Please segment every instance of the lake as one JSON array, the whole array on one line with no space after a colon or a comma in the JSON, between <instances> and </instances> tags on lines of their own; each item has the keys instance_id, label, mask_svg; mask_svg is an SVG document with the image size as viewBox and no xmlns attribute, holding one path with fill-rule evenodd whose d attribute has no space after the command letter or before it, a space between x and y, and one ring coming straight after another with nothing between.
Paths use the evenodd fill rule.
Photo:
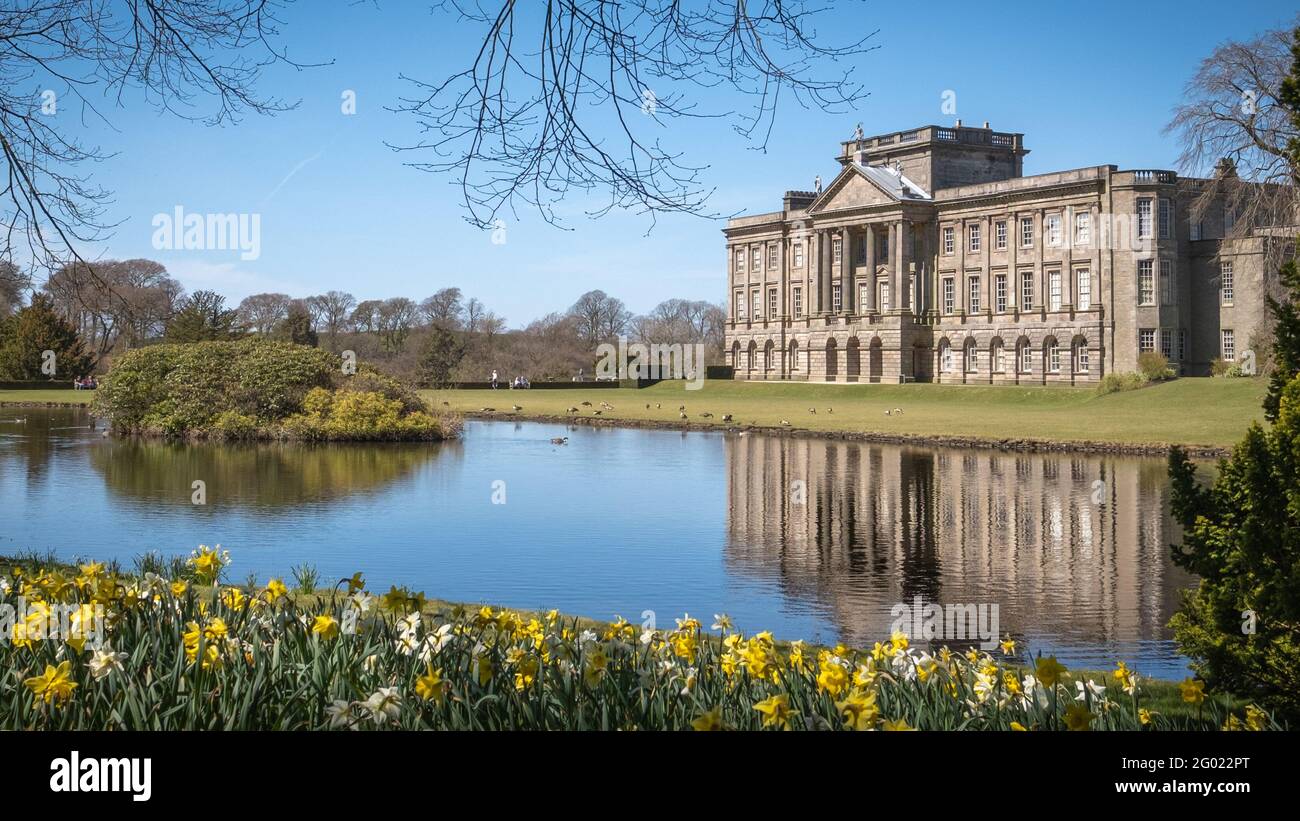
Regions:
<instances>
[{"instance_id":1,"label":"lake","mask_svg":"<svg viewBox=\"0 0 1300 821\"><path fill-rule=\"evenodd\" d=\"M815 439L500 422L468 422L462 441L435 444L249 445L188 444L102 438L81 409L0 408L0 553L52 551L61 558L131 559L147 551L185 555L201 543L231 550L230 582L291 576L293 566L314 565L325 584L363 570L373 592L401 584L445 600L550 609L602 619L655 620L662 626L687 611L707 625L724 612L745 632L769 629L778 637L868 645L887 636L898 604L997 605L1000 632L1074 667L1108 668L1120 657L1147 675L1179 679L1187 672L1165 626L1191 576L1170 564L1169 552L1179 533L1169 514L1169 489L1163 459L921 448ZM193 503L195 481L203 482L206 504Z\"/></svg>"}]
</instances>

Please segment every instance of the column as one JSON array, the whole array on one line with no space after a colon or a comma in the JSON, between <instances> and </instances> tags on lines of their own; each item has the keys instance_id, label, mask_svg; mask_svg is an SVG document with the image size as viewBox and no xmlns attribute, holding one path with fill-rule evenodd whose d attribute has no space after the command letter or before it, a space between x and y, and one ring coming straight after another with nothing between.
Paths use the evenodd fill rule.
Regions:
<instances>
[{"instance_id":1,"label":"column","mask_svg":"<svg viewBox=\"0 0 1300 821\"><path fill-rule=\"evenodd\" d=\"M891 299L897 299L897 307L900 312L911 310L910 300L911 296L908 286L910 274L908 267L911 260L911 237L910 223L905 219L900 219L895 225L895 255L896 263L893 278L894 284L891 288Z\"/></svg>"}]
</instances>

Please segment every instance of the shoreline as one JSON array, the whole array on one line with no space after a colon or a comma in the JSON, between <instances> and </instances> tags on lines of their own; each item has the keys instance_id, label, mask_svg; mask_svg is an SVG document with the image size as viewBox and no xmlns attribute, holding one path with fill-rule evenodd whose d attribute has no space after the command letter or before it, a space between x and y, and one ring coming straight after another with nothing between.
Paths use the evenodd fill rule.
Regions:
<instances>
[{"instance_id":1,"label":"shoreline","mask_svg":"<svg viewBox=\"0 0 1300 821\"><path fill-rule=\"evenodd\" d=\"M557 424L581 424L593 427L615 427L671 431L755 434L796 438L823 439L909 446L991 450L1028 453L1067 453L1165 457L1174 446L1182 447L1189 456L1196 459L1216 459L1230 455L1231 448L1207 445L1156 443L1129 443L1088 440L1071 440L1061 441L1027 438L996 439L976 436L955 436L857 431L829 431L779 426L740 424L712 424L675 420L647 420L498 412L460 411L464 418L479 421L518 421Z\"/></svg>"},{"instance_id":2,"label":"shoreline","mask_svg":"<svg viewBox=\"0 0 1300 821\"><path fill-rule=\"evenodd\" d=\"M999 438L857 431L827 431L793 427L741 424L714 424L675 420L648 420L544 414L524 414L501 412L459 411L464 418L480 421L522 421L551 424L581 424L593 427L616 427L636 429L725 433L753 433L762 435L835 440L924 447L938 447L1030 453L1069 453L1156 457L1165 457L1175 445L1168 443L1129 443L1094 440L1051 440L1031 438ZM1232 448L1212 445L1180 444L1190 457L1197 459L1216 459L1230 455ZM89 402L17 401L0 401L0 407L17 408L88 408Z\"/></svg>"}]
</instances>

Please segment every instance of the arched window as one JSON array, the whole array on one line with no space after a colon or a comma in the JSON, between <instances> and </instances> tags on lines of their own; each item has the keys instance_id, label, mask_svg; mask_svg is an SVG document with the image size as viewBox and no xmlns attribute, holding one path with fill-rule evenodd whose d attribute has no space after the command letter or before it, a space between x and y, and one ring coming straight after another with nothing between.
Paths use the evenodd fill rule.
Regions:
<instances>
[{"instance_id":1,"label":"arched window","mask_svg":"<svg viewBox=\"0 0 1300 821\"><path fill-rule=\"evenodd\" d=\"M1032 347L1027 339L1022 338L1017 344L1017 349L1018 369L1020 373L1025 374L1032 373L1033 355Z\"/></svg>"},{"instance_id":2,"label":"arched window","mask_svg":"<svg viewBox=\"0 0 1300 821\"><path fill-rule=\"evenodd\" d=\"M770 371L774 369L774 350L775 346L773 340L768 340L765 345L764 350L764 364L765 370Z\"/></svg>"},{"instance_id":3,"label":"arched window","mask_svg":"<svg viewBox=\"0 0 1300 821\"><path fill-rule=\"evenodd\" d=\"M1076 374L1087 374L1090 370L1090 354L1087 340L1082 337L1076 337L1073 347L1073 369Z\"/></svg>"},{"instance_id":4,"label":"arched window","mask_svg":"<svg viewBox=\"0 0 1300 821\"><path fill-rule=\"evenodd\" d=\"M990 345L990 358L991 370L995 373L1001 373L1005 371L1004 354L1004 346L1001 338L994 338Z\"/></svg>"},{"instance_id":5,"label":"arched window","mask_svg":"<svg viewBox=\"0 0 1300 821\"><path fill-rule=\"evenodd\" d=\"M1054 337L1049 337L1045 340L1044 353L1046 371L1050 373L1059 373L1061 369L1061 364L1060 347L1057 341Z\"/></svg>"},{"instance_id":6,"label":"arched window","mask_svg":"<svg viewBox=\"0 0 1300 821\"><path fill-rule=\"evenodd\" d=\"M965 343L964 351L965 371L968 373L974 373L978 372L979 368L978 349L974 338L968 338Z\"/></svg>"},{"instance_id":7,"label":"arched window","mask_svg":"<svg viewBox=\"0 0 1300 821\"><path fill-rule=\"evenodd\" d=\"M789 347L789 371L794 372L799 370L799 343L795 340L791 340Z\"/></svg>"},{"instance_id":8,"label":"arched window","mask_svg":"<svg viewBox=\"0 0 1300 821\"><path fill-rule=\"evenodd\" d=\"M747 367L751 371L756 369L757 365L757 347L756 342L751 341L748 348Z\"/></svg>"},{"instance_id":9,"label":"arched window","mask_svg":"<svg viewBox=\"0 0 1300 821\"><path fill-rule=\"evenodd\" d=\"M953 355L950 342L945 338L940 341L939 347L940 369L942 373L950 373L954 370Z\"/></svg>"}]
</instances>

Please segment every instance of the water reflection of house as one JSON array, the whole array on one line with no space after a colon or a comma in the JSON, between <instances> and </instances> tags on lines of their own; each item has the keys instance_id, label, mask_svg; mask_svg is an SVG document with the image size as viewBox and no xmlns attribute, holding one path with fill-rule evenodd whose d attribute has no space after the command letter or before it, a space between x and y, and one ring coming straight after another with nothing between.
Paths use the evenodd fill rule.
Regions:
<instances>
[{"instance_id":1,"label":"water reflection of house","mask_svg":"<svg viewBox=\"0 0 1300 821\"><path fill-rule=\"evenodd\" d=\"M861 642L877 639L889 630L891 605L918 597L941 603L998 603L1003 632L1074 636L1090 642L1120 643L1164 637L1164 626L1189 578L1168 562L1169 544L1177 538L1168 511L1168 488L1162 461L1127 458L924 449L861 443L767 437L735 437L726 443L729 502L727 560L734 571L777 580L786 594L827 617L845 639Z\"/></svg>"}]
</instances>

